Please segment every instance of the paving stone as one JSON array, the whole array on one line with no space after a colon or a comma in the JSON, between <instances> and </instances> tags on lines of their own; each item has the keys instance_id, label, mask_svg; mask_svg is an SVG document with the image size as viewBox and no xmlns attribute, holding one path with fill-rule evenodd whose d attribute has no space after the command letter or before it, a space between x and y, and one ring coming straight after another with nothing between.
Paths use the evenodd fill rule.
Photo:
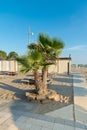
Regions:
<instances>
[{"instance_id":1,"label":"paving stone","mask_svg":"<svg viewBox=\"0 0 87 130\"><path fill-rule=\"evenodd\" d=\"M55 123L54 126L53 130L74 130L74 127L69 126L67 125L63 125Z\"/></svg>"},{"instance_id":2,"label":"paving stone","mask_svg":"<svg viewBox=\"0 0 87 130\"><path fill-rule=\"evenodd\" d=\"M55 118L54 123L59 123L64 125L65 124L65 120L61 118Z\"/></svg>"},{"instance_id":3,"label":"paving stone","mask_svg":"<svg viewBox=\"0 0 87 130\"><path fill-rule=\"evenodd\" d=\"M76 129L77 128L85 129L86 127L85 123L83 122L75 122Z\"/></svg>"},{"instance_id":4,"label":"paving stone","mask_svg":"<svg viewBox=\"0 0 87 130\"><path fill-rule=\"evenodd\" d=\"M5 125L2 125L4 126L0 125L0 130L7 130L9 128Z\"/></svg>"},{"instance_id":5,"label":"paving stone","mask_svg":"<svg viewBox=\"0 0 87 130\"><path fill-rule=\"evenodd\" d=\"M77 120L78 120L82 122L86 122L87 125L87 113L75 110L77 111L75 111L76 119Z\"/></svg>"},{"instance_id":6,"label":"paving stone","mask_svg":"<svg viewBox=\"0 0 87 130\"><path fill-rule=\"evenodd\" d=\"M33 126L33 124L30 129L31 130L42 130L41 127L42 126L36 126L38 125ZM28 128L28 130L29 130L29 129ZM44 128L44 130L45 130L45 129Z\"/></svg>"},{"instance_id":7,"label":"paving stone","mask_svg":"<svg viewBox=\"0 0 87 130\"><path fill-rule=\"evenodd\" d=\"M55 123L53 129L54 130L64 130L64 125L59 124Z\"/></svg>"},{"instance_id":8,"label":"paving stone","mask_svg":"<svg viewBox=\"0 0 87 130\"><path fill-rule=\"evenodd\" d=\"M43 120L49 122L53 122L53 124L55 120L56 119L50 116L44 115L39 115L38 119Z\"/></svg>"},{"instance_id":9,"label":"paving stone","mask_svg":"<svg viewBox=\"0 0 87 130\"><path fill-rule=\"evenodd\" d=\"M9 126L6 130L22 130L18 128L16 128L18 127L13 124Z\"/></svg>"},{"instance_id":10,"label":"paving stone","mask_svg":"<svg viewBox=\"0 0 87 130\"><path fill-rule=\"evenodd\" d=\"M50 112L49 112L44 115L48 115L56 118L60 118L64 119L73 120L73 105L69 105L69 106L64 107L60 109ZM69 115L69 116L68 117L68 115Z\"/></svg>"},{"instance_id":11,"label":"paving stone","mask_svg":"<svg viewBox=\"0 0 87 130\"><path fill-rule=\"evenodd\" d=\"M73 127L66 125L64 125L64 129L67 130L74 130L75 129L73 125Z\"/></svg>"},{"instance_id":12,"label":"paving stone","mask_svg":"<svg viewBox=\"0 0 87 130\"><path fill-rule=\"evenodd\" d=\"M4 113L0 114L0 124L1 124L7 120L7 119L11 117L11 113Z\"/></svg>"},{"instance_id":13,"label":"paving stone","mask_svg":"<svg viewBox=\"0 0 87 130\"><path fill-rule=\"evenodd\" d=\"M27 123L27 119L22 117L20 117L20 119L19 117L17 121L16 119L15 125L17 129L18 127L18 130L30 130L31 126L31 124L29 123Z\"/></svg>"},{"instance_id":14,"label":"paving stone","mask_svg":"<svg viewBox=\"0 0 87 130\"><path fill-rule=\"evenodd\" d=\"M20 126L20 124L22 123L22 126L25 122L27 124L37 125L41 127L44 127L45 126L45 127L50 129L53 128L54 123L51 122L48 122L43 120L34 119L34 118L23 117L22 115L21 117L16 121L16 125L19 125ZM20 122L22 122L20 123Z\"/></svg>"},{"instance_id":15,"label":"paving stone","mask_svg":"<svg viewBox=\"0 0 87 130\"><path fill-rule=\"evenodd\" d=\"M36 119L38 120L34 119L28 119L28 122L31 122L31 124L38 125L42 127L46 126L44 127L48 128L53 128L54 123L45 121L44 120L40 120Z\"/></svg>"},{"instance_id":16,"label":"paving stone","mask_svg":"<svg viewBox=\"0 0 87 130\"><path fill-rule=\"evenodd\" d=\"M54 129L49 129L44 127L40 130L52 130Z\"/></svg>"},{"instance_id":17,"label":"paving stone","mask_svg":"<svg viewBox=\"0 0 87 130\"><path fill-rule=\"evenodd\" d=\"M87 130L87 129L75 128L75 130Z\"/></svg>"},{"instance_id":18,"label":"paving stone","mask_svg":"<svg viewBox=\"0 0 87 130\"><path fill-rule=\"evenodd\" d=\"M12 117L10 118L9 118L4 122L1 124L2 128L2 130L6 129L5 130L12 124L14 124L15 121L14 121ZM1 130L1 129L0 128L0 130Z\"/></svg>"}]
</instances>

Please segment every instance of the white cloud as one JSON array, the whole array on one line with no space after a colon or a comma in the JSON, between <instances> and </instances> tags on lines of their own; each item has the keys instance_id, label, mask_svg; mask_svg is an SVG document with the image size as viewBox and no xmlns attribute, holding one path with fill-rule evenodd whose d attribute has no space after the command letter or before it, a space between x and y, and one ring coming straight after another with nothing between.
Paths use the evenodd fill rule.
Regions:
<instances>
[{"instance_id":1,"label":"white cloud","mask_svg":"<svg viewBox=\"0 0 87 130\"><path fill-rule=\"evenodd\" d=\"M68 50L77 51L83 51L87 50L87 45L78 45L68 48L64 49L67 50L70 51Z\"/></svg>"}]
</instances>

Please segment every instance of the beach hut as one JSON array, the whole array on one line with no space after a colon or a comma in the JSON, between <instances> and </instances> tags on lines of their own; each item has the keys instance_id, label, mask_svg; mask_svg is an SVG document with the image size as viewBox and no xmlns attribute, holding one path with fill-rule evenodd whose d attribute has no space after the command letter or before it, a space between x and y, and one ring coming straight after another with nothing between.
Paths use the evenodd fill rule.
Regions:
<instances>
[{"instance_id":1,"label":"beach hut","mask_svg":"<svg viewBox=\"0 0 87 130\"><path fill-rule=\"evenodd\" d=\"M18 65L17 61L16 61L13 59L0 59L0 73L16 73L18 70Z\"/></svg>"},{"instance_id":2,"label":"beach hut","mask_svg":"<svg viewBox=\"0 0 87 130\"><path fill-rule=\"evenodd\" d=\"M55 64L51 65L48 70L48 72L53 73L65 73L69 74L71 71L71 57L67 57L63 58L60 58L56 59Z\"/></svg>"}]
</instances>

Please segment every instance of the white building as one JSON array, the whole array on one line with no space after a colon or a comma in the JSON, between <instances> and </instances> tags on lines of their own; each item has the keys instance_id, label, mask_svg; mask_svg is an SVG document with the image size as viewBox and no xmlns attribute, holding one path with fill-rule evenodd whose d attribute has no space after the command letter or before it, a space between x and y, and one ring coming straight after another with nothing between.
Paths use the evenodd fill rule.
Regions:
<instances>
[{"instance_id":1,"label":"white building","mask_svg":"<svg viewBox=\"0 0 87 130\"><path fill-rule=\"evenodd\" d=\"M55 63L56 64L51 65L48 70L48 72L62 73L68 73L68 75L71 71L71 57L67 57L63 58L58 58Z\"/></svg>"},{"instance_id":2,"label":"white building","mask_svg":"<svg viewBox=\"0 0 87 130\"><path fill-rule=\"evenodd\" d=\"M10 59L5 59L7 60L1 59L0 62L0 72L17 72L18 70L18 65L17 61Z\"/></svg>"}]
</instances>

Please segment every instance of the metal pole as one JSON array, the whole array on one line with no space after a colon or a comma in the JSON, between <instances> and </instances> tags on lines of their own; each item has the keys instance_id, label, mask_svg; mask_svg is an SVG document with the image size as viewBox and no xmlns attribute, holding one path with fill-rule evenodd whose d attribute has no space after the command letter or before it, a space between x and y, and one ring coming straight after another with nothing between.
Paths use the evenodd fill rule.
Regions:
<instances>
[{"instance_id":1,"label":"metal pole","mask_svg":"<svg viewBox=\"0 0 87 130\"><path fill-rule=\"evenodd\" d=\"M30 44L30 35L34 35L34 33L32 32L30 32L30 27L28 27L28 44Z\"/></svg>"},{"instance_id":2,"label":"metal pole","mask_svg":"<svg viewBox=\"0 0 87 130\"><path fill-rule=\"evenodd\" d=\"M30 42L30 27L28 27L28 45Z\"/></svg>"}]
</instances>

